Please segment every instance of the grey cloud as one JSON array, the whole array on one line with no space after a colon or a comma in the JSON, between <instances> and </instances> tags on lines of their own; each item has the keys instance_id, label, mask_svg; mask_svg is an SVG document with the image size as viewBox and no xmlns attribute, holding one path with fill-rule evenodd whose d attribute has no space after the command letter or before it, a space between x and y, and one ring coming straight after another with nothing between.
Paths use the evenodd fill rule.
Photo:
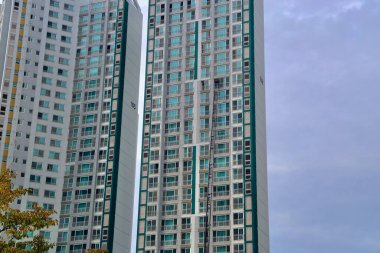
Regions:
<instances>
[{"instance_id":1,"label":"grey cloud","mask_svg":"<svg viewBox=\"0 0 380 253\"><path fill-rule=\"evenodd\" d=\"M378 129L380 124L380 111L378 107L380 96L380 35L378 28L380 17L380 2L372 0L362 1L334 0L326 1L304 0L293 1L277 0L266 0L266 66L268 121L268 151L272 252L278 253L361 252L375 253L380 251L379 232L380 221L379 217L380 205L377 195L377 190L380 183L380 133Z\"/></svg>"}]
</instances>

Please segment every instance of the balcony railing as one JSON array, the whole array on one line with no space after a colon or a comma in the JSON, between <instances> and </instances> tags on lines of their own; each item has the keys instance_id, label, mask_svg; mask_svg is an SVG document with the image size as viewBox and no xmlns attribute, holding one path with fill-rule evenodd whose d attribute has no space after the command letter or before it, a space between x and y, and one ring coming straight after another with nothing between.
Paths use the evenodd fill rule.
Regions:
<instances>
[{"instance_id":1,"label":"balcony railing","mask_svg":"<svg viewBox=\"0 0 380 253\"><path fill-rule=\"evenodd\" d=\"M163 201L174 201L178 200L178 196L164 196L163 199Z\"/></svg>"},{"instance_id":2,"label":"balcony railing","mask_svg":"<svg viewBox=\"0 0 380 253\"><path fill-rule=\"evenodd\" d=\"M87 235L79 235L75 236L71 236L71 241L86 240L87 239Z\"/></svg>"},{"instance_id":3,"label":"balcony railing","mask_svg":"<svg viewBox=\"0 0 380 253\"><path fill-rule=\"evenodd\" d=\"M219 237L214 237L213 240L213 242L225 242L230 240L230 236L217 236Z\"/></svg>"},{"instance_id":4,"label":"balcony railing","mask_svg":"<svg viewBox=\"0 0 380 253\"><path fill-rule=\"evenodd\" d=\"M229 226L230 222L228 221L214 221L213 224L213 226L217 227L224 226Z\"/></svg>"},{"instance_id":5,"label":"balcony railing","mask_svg":"<svg viewBox=\"0 0 380 253\"><path fill-rule=\"evenodd\" d=\"M163 225L161 229L162 231L177 230L177 225L165 225L164 226Z\"/></svg>"}]
</instances>

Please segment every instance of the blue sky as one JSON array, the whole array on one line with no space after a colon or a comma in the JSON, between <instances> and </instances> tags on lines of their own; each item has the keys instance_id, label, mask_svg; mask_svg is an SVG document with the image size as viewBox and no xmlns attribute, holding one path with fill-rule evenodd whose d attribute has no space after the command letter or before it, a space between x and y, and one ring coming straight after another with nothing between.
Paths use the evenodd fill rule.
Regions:
<instances>
[{"instance_id":1,"label":"blue sky","mask_svg":"<svg viewBox=\"0 0 380 253\"><path fill-rule=\"evenodd\" d=\"M265 0L265 22L268 154L271 246L271 253L380 253L380 54L380 0ZM140 0L141 5L146 15L147 0Z\"/></svg>"}]
</instances>

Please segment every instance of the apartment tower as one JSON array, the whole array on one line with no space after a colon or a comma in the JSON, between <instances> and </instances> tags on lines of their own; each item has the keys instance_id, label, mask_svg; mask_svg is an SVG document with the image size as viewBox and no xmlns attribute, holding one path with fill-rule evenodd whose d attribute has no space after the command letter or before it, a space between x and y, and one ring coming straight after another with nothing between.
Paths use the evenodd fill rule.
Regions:
<instances>
[{"instance_id":1,"label":"apartment tower","mask_svg":"<svg viewBox=\"0 0 380 253\"><path fill-rule=\"evenodd\" d=\"M145 94L143 124L139 212L136 251L140 253L228 253L269 253L266 147L265 95L263 14L263 0L149 0L149 7Z\"/></svg>"},{"instance_id":2,"label":"apartment tower","mask_svg":"<svg viewBox=\"0 0 380 253\"><path fill-rule=\"evenodd\" d=\"M22 210L32 208L37 203L45 208L55 210L59 225L40 232L57 246L50 252L84 252L90 248L108 248L109 252L128 252L131 245L133 211L135 163L137 137L139 70L141 43L142 15L137 0L5 0L4 7L0 45L5 57L1 57L1 106L0 115L2 168L10 168L18 174L14 185L32 189L29 195L17 201L16 206Z\"/></svg>"}]
</instances>

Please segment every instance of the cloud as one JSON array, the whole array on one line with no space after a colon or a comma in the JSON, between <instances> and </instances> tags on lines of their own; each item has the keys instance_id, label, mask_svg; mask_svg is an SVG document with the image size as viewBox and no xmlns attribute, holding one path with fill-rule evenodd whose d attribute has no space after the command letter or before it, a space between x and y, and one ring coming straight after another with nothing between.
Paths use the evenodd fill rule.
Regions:
<instances>
[{"instance_id":1,"label":"cloud","mask_svg":"<svg viewBox=\"0 0 380 253\"><path fill-rule=\"evenodd\" d=\"M306 8L302 8L305 4L296 3L296 0L286 0L282 3L283 9L283 15L288 18L296 20L299 22L316 19L323 20L335 20L339 18L343 15L349 12L356 11L360 11L366 3L365 0L340 0L330 1L324 4L319 1L317 3L319 4L306 4ZM309 0L305 1L309 3Z\"/></svg>"},{"instance_id":2,"label":"cloud","mask_svg":"<svg viewBox=\"0 0 380 253\"><path fill-rule=\"evenodd\" d=\"M380 180L380 133L378 129L380 122L380 111L378 107L380 74L378 70L380 55L378 25L380 21L380 2L376 0L266 0L266 62L268 153L271 247L274 253L334 253L338 252L355 253L359 252L376 253L380 252L379 230L380 224L378 217L380 210L377 191Z\"/></svg>"},{"instance_id":3,"label":"cloud","mask_svg":"<svg viewBox=\"0 0 380 253\"><path fill-rule=\"evenodd\" d=\"M353 1L355 2L350 2L343 5L342 7L342 11L343 13L353 10L359 10L363 7L364 3L364 1Z\"/></svg>"}]
</instances>

